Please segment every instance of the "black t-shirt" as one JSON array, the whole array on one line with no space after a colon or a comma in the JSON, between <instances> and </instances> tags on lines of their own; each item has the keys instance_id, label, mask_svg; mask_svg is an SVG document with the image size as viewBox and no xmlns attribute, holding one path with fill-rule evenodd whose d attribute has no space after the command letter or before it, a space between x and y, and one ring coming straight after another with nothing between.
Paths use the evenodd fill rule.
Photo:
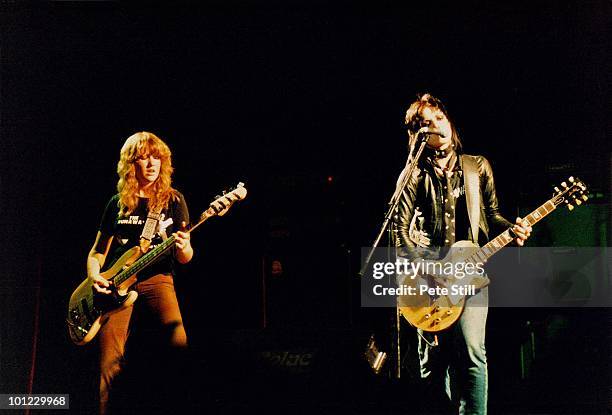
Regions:
<instances>
[{"instance_id":1,"label":"black t-shirt","mask_svg":"<svg viewBox=\"0 0 612 415\"><path fill-rule=\"evenodd\" d=\"M118 193L107 203L100 225L100 233L114 237L106 260L104 269L108 269L125 252L135 246L139 246L141 233L147 218L148 210L148 198L139 198L139 203L136 209L128 217L119 217ZM154 237L151 242L151 250L163 241L161 233L164 229L166 234L169 238L173 233L181 229L181 222L189 223L189 212L184 198L181 193L177 192L178 199L171 200L168 207L161 212L163 216L159 223ZM157 261L139 273L139 280L158 274L174 274L174 258L172 248Z\"/></svg>"}]
</instances>

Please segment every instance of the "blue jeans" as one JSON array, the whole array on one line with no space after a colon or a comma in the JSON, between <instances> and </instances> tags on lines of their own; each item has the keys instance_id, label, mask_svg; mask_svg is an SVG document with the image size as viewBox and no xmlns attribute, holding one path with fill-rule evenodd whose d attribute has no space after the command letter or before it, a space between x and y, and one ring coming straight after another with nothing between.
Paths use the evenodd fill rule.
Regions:
<instances>
[{"instance_id":1,"label":"blue jeans","mask_svg":"<svg viewBox=\"0 0 612 415\"><path fill-rule=\"evenodd\" d=\"M458 414L472 414L485 415L487 411L487 398L488 378L485 341L485 332L488 309L488 289L484 288L475 296L467 299L465 308L459 320L454 326L438 335L439 344L436 348L430 345L419 335L418 349L419 353L421 378L429 380L432 387L443 388L449 398L458 408ZM433 343L434 337L432 333L426 333L419 330L428 342Z\"/></svg>"}]
</instances>

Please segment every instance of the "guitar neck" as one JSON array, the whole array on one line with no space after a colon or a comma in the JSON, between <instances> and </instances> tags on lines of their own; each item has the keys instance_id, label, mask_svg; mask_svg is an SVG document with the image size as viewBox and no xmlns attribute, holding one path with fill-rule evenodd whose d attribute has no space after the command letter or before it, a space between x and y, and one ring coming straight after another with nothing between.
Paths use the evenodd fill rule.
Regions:
<instances>
[{"instance_id":1,"label":"guitar neck","mask_svg":"<svg viewBox=\"0 0 612 415\"><path fill-rule=\"evenodd\" d=\"M474 263L479 262L483 263L512 241L514 237L508 229L482 247L468 258L469 261ZM551 199L527 215L523 220L531 227L556 209L556 206Z\"/></svg>"},{"instance_id":2,"label":"guitar neck","mask_svg":"<svg viewBox=\"0 0 612 415\"><path fill-rule=\"evenodd\" d=\"M115 285L118 286L133 275L141 271L158 259L162 255L168 251L174 244L175 240L175 236L171 236L141 257L128 268L116 275L113 280ZM215 215L214 209L210 208L202 214L200 221L185 232L190 233L193 231L208 219Z\"/></svg>"},{"instance_id":3,"label":"guitar neck","mask_svg":"<svg viewBox=\"0 0 612 415\"><path fill-rule=\"evenodd\" d=\"M162 255L168 251L175 244L175 237L171 236L153 249L149 251L144 255L136 260L131 266L117 274L113 279L115 286L118 286L135 274L141 271L155 261ZM243 183L239 183L237 187L232 191L217 198L206 211L202 213L198 222L188 230L184 231L188 233L192 232L210 218L216 216L225 214L230 207L237 201L244 199L247 193ZM215 203L220 203L220 206L212 207Z\"/></svg>"},{"instance_id":4,"label":"guitar neck","mask_svg":"<svg viewBox=\"0 0 612 415\"><path fill-rule=\"evenodd\" d=\"M113 280L115 286L119 286L125 281L133 275L141 271L152 263L169 250L174 245L175 239L174 235L170 237L138 259L129 267L116 275Z\"/></svg>"}]
</instances>

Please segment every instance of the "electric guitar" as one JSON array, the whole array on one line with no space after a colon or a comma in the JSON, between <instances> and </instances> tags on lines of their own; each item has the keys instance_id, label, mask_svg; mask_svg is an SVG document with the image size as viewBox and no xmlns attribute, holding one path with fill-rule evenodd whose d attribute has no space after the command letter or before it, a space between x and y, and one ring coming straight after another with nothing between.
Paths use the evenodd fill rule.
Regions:
<instances>
[{"instance_id":1,"label":"electric guitar","mask_svg":"<svg viewBox=\"0 0 612 415\"><path fill-rule=\"evenodd\" d=\"M426 273L409 273L397 276L400 286L406 286L407 294L398 296L398 306L400 314L413 326L429 332L439 332L452 326L460 317L465 305L466 298L490 283L481 265L515 238L512 231L508 229L482 247L468 241L458 241L451 246L448 254L444 259L435 261L420 261L419 270L426 270ZM561 183L561 190L556 186L554 196L524 218L531 227L564 203L570 210L588 200L587 189L583 182L570 176L568 182ZM443 269L467 270L469 267L472 271L468 274L462 270L460 275L448 275Z\"/></svg>"},{"instance_id":2,"label":"electric guitar","mask_svg":"<svg viewBox=\"0 0 612 415\"><path fill-rule=\"evenodd\" d=\"M110 315L132 305L136 300L138 295L136 291L130 289L137 281L137 274L155 261L174 246L175 236L170 236L163 242L147 252L143 252L140 246L134 246L113 263L111 267L100 275L110 282L110 294L98 293L93 287L91 281L87 278L76 288L70 297L66 322L71 340L77 345L83 345L89 343L96 335ZM236 188L218 197L211 203L209 208L201 214L199 221L186 232L190 233L211 217L224 215L235 202L242 200L246 197L247 191L243 183L239 183Z\"/></svg>"}]
</instances>

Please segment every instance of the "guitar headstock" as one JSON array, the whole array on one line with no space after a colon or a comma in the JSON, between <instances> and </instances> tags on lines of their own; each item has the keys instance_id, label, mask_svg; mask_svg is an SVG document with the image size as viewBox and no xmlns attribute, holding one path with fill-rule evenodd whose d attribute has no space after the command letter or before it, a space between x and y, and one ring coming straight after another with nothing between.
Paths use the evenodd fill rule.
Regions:
<instances>
[{"instance_id":1,"label":"guitar headstock","mask_svg":"<svg viewBox=\"0 0 612 415\"><path fill-rule=\"evenodd\" d=\"M236 187L229 191L225 191L220 195L216 196L214 201L210 205L208 209L202 213L200 220L203 221L213 216L222 216L226 214L234 203L243 199L246 198L247 192L246 188L244 187L244 183L240 182Z\"/></svg>"},{"instance_id":2,"label":"guitar headstock","mask_svg":"<svg viewBox=\"0 0 612 415\"><path fill-rule=\"evenodd\" d=\"M560 204L566 204L570 211L588 200L588 193L586 185L579 179L570 176L567 182L562 182L559 187L554 187L555 192L551 200L557 208Z\"/></svg>"}]
</instances>

